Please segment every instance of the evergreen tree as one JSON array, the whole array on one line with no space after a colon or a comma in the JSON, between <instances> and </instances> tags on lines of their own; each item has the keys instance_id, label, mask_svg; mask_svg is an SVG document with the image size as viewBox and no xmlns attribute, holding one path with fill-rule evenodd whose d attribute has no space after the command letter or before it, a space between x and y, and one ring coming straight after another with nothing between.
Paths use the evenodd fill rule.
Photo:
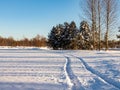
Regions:
<instances>
[{"instance_id":1,"label":"evergreen tree","mask_svg":"<svg viewBox=\"0 0 120 90\"><path fill-rule=\"evenodd\" d=\"M80 30L78 30L74 21L73 20L70 24L66 22L64 24L60 24L55 27L53 27L48 37L48 42L50 47L53 47L53 49L91 49L91 34L88 23L86 21L82 21L80 25Z\"/></svg>"},{"instance_id":2,"label":"evergreen tree","mask_svg":"<svg viewBox=\"0 0 120 90\"><path fill-rule=\"evenodd\" d=\"M57 43L58 45L57 36L57 28L55 27L53 27L48 37L48 42L50 47L53 47L53 49L57 49L58 47Z\"/></svg>"},{"instance_id":3,"label":"evergreen tree","mask_svg":"<svg viewBox=\"0 0 120 90\"><path fill-rule=\"evenodd\" d=\"M63 36L62 36L64 29L63 30L64 27L60 24L55 27L53 27L49 35L48 36L48 45L51 47L53 47L53 49L61 49L63 45L62 40Z\"/></svg>"},{"instance_id":4,"label":"evergreen tree","mask_svg":"<svg viewBox=\"0 0 120 90\"><path fill-rule=\"evenodd\" d=\"M70 45L73 45L71 44L73 40L77 33L76 32L76 25L74 21L73 20L70 24L66 22L62 25L63 24L59 24L58 26L52 28L52 29L48 37L48 42L50 47L53 47L53 49L71 49L74 47Z\"/></svg>"},{"instance_id":5,"label":"evergreen tree","mask_svg":"<svg viewBox=\"0 0 120 90\"><path fill-rule=\"evenodd\" d=\"M78 41L78 38L76 37L79 32L79 30L78 30L74 21L72 21L70 25L69 36L70 34L70 46L69 44L70 49L78 49L78 43L77 45Z\"/></svg>"},{"instance_id":6,"label":"evergreen tree","mask_svg":"<svg viewBox=\"0 0 120 90\"><path fill-rule=\"evenodd\" d=\"M82 43L81 41L82 49L91 49L93 47L91 43L91 33L89 28L89 24L85 21L82 21L80 24L80 35L81 39Z\"/></svg>"},{"instance_id":7,"label":"evergreen tree","mask_svg":"<svg viewBox=\"0 0 120 90\"><path fill-rule=\"evenodd\" d=\"M69 23L65 22L64 25L64 30L62 36L62 42L63 40L62 48L64 49L68 49L68 47L70 43L69 34L69 30L70 26Z\"/></svg>"},{"instance_id":8,"label":"evergreen tree","mask_svg":"<svg viewBox=\"0 0 120 90\"><path fill-rule=\"evenodd\" d=\"M66 23L64 23L65 27L64 32L64 37L63 41L65 42L64 49L74 49L74 48L76 44L73 45L73 41L77 33L76 25L74 21L73 20L70 24Z\"/></svg>"}]
</instances>

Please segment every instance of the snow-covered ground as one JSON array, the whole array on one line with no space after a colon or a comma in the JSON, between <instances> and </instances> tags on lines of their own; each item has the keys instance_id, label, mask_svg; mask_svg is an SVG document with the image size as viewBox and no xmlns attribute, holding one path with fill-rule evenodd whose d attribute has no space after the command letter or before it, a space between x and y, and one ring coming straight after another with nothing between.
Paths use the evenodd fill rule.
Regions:
<instances>
[{"instance_id":1,"label":"snow-covered ground","mask_svg":"<svg viewBox=\"0 0 120 90\"><path fill-rule=\"evenodd\" d=\"M10 48L6 47L5 48L1 47L0 50L0 90L120 90L120 52L119 50L115 51L83 51L79 50L75 51L69 50L50 50L46 48L36 48L30 47L32 48L17 47L13 48L9 47Z\"/></svg>"}]
</instances>

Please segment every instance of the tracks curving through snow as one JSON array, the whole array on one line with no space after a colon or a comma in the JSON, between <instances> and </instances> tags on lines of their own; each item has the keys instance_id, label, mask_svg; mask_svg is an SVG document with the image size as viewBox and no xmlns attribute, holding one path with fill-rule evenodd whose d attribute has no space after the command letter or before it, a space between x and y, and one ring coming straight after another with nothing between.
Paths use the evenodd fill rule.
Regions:
<instances>
[{"instance_id":1,"label":"tracks curving through snow","mask_svg":"<svg viewBox=\"0 0 120 90\"><path fill-rule=\"evenodd\" d=\"M98 71L89 66L84 60L83 58L74 56L75 55L70 55L72 56L79 59L82 64L83 64L85 68L93 74L95 75L102 80L110 85L114 86L115 88L120 89L120 82L118 82L110 78L109 78L102 74Z\"/></svg>"},{"instance_id":2,"label":"tracks curving through snow","mask_svg":"<svg viewBox=\"0 0 120 90\"><path fill-rule=\"evenodd\" d=\"M70 90L85 90L82 86L77 77L78 76L75 76L71 68L71 61L69 57L66 57L66 62L64 66L64 69L66 77L67 83L69 87Z\"/></svg>"}]
</instances>

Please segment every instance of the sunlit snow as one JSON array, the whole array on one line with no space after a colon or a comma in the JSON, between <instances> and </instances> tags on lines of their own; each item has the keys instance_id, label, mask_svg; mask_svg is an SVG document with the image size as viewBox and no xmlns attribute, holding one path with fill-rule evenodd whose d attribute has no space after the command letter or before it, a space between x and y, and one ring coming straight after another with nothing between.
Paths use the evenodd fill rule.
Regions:
<instances>
[{"instance_id":1,"label":"sunlit snow","mask_svg":"<svg viewBox=\"0 0 120 90\"><path fill-rule=\"evenodd\" d=\"M72 50L52 50L45 48L38 48L30 47L32 48L20 47L13 47L15 48L7 47L0 47L0 90L120 90L120 52L119 50L101 51L92 51Z\"/></svg>"}]
</instances>

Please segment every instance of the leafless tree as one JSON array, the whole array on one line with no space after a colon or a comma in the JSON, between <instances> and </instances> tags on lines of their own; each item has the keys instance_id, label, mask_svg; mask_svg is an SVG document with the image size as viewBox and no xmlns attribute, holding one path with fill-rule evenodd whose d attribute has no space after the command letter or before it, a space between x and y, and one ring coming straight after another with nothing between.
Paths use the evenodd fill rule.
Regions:
<instances>
[{"instance_id":1,"label":"leafless tree","mask_svg":"<svg viewBox=\"0 0 120 90\"><path fill-rule=\"evenodd\" d=\"M101 4L100 0L98 0L98 25L99 37L99 50L101 50Z\"/></svg>"},{"instance_id":2,"label":"leafless tree","mask_svg":"<svg viewBox=\"0 0 120 90\"><path fill-rule=\"evenodd\" d=\"M96 7L95 9L96 5L96 0L85 0L84 7L82 7L85 15L84 16L88 18L86 19L90 22L92 34L93 48L94 50L95 48L95 37L96 23Z\"/></svg>"},{"instance_id":3,"label":"leafless tree","mask_svg":"<svg viewBox=\"0 0 120 90\"><path fill-rule=\"evenodd\" d=\"M109 46L108 45L109 35L111 27L111 25L112 27L115 21L116 21L117 9L117 0L104 0L104 4L105 16L105 24L106 28L105 37L106 46L106 50L108 50Z\"/></svg>"},{"instance_id":4,"label":"leafless tree","mask_svg":"<svg viewBox=\"0 0 120 90\"><path fill-rule=\"evenodd\" d=\"M100 51L101 47L100 49L101 45L101 37L102 37L101 33L103 34L104 31L105 33L104 37L105 36L106 47L105 45L107 51L108 47L108 41L109 33L112 25L113 27L114 25L115 20L116 22L117 8L117 0L84 0L84 4L82 8L83 8L84 16L87 17L88 22L90 22L92 35L93 39L93 47L94 49L99 48Z\"/></svg>"}]
</instances>

